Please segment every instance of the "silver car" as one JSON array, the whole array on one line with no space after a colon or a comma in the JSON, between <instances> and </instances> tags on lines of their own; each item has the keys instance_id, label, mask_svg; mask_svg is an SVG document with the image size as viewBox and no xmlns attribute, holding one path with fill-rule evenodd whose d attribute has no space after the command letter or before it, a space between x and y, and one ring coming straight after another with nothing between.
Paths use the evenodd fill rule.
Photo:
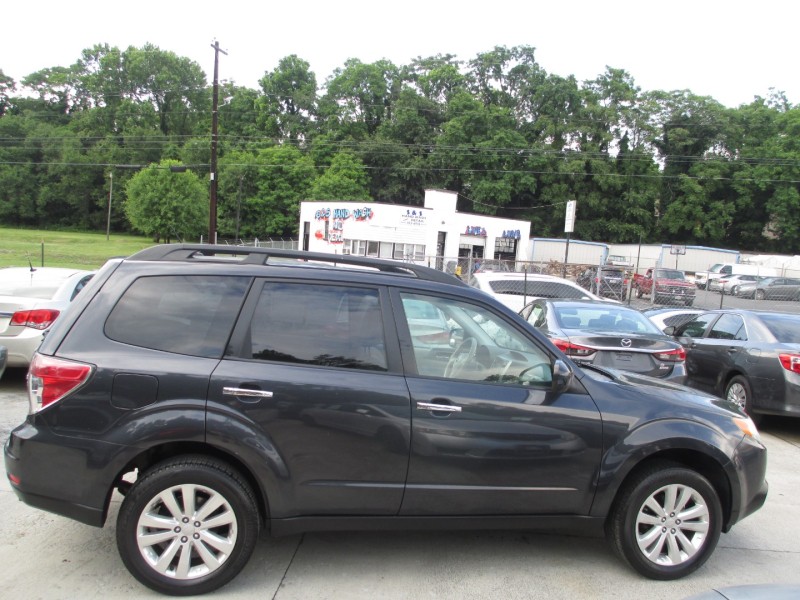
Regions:
<instances>
[{"instance_id":1,"label":"silver car","mask_svg":"<svg viewBox=\"0 0 800 600\"><path fill-rule=\"evenodd\" d=\"M4 346L8 349L7 367L27 367L49 328L94 275L93 271L62 268L26 268L0 268L0 346Z\"/></svg>"}]
</instances>

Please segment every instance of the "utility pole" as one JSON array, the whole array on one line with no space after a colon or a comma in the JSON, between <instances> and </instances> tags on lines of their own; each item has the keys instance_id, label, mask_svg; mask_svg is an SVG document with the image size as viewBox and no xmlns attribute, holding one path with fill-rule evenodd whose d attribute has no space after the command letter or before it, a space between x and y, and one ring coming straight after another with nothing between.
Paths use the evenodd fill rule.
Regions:
<instances>
[{"instance_id":1,"label":"utility pole","mask_svg":"<svg viewBox=\"0 0 800 600\"><path fill-rule=\"evenodd\" d=\"M240 210L241 205L242 185L243 179L243 175L240 175L240 181L237 206L236 222L235 243L238 243L239 235Z\"/></svg>"},{"instance_id":2,"label":"utility pole","mask_svg":"<svg viewBox=\"0 0 800 600\"><path fill-rule=\"evenodd\" d=\"M113 187L113 172L109 172L110 183L109 200L108 205L107 228L107 242L110 238L110 224L111 210Z\"/></svg>"},{"instance_id":3,"label":"utility pole","mask_svg":"<svg viewBox=\"0 0 800 600\"><path fill-rule=\"evenodd\" d=\"M218 120L218 88L219 84L218 79L218 67L219 53L228 54L225 51L220 49L218 40L211 45L215 52L212 106L212 129L211 152L210 183L210 204L209 227L209 243L213 244L216 243L217 189L217 142Z\"/></svg>"}]
</instances>

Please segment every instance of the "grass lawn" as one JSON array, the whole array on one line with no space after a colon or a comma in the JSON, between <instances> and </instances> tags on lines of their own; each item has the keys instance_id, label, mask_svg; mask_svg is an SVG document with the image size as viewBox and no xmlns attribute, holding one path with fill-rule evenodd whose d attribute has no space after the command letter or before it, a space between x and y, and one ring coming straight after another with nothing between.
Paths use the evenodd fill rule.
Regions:
<instances>
[{"instance_id":1,"label":"grass lawn","mask_svg":"<svg viewBox=\"0 0 800 600\"><path fill-rule=\"evenodd\" d=\"M27 266L29 258L34 267L41 266L42 240L44 244L44 266L74 268L92 270L100 267L108 258L116 256L128 256L144 248L154 245L151 238L126 235L112 234L108 242L104 233L84 233L58 232L0 227L0 268L12 266L18 267Z\"/></svg>"}]
</instances>

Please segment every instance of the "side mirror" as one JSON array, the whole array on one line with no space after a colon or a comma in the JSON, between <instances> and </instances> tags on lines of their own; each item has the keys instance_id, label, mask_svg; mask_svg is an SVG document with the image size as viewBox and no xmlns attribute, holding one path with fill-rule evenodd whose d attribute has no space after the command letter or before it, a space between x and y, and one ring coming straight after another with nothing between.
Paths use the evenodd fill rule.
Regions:
<instances>
[{"instance_id":1,"label":"side mirror","mask_svg":"<svg viewBox=\"0 0 800 600\"><path fill-rule=\"evenodd\" d=\"M675 332L675 327L673 326L667 326L663 331L664 334L669 336L673 336Z\"/></svg>"},{"instance_id":2,"label":"side mirror","mask_svg":"<svg viewBox=\"0 0 800 600\"><path fill-rule=\"evenodd\" d=\"M553 374L551 391L554 393L563 393L570 387L573 377L573 373L565 362L561 360L556 360L553 365Z\"/></svg>"}]
</instances>

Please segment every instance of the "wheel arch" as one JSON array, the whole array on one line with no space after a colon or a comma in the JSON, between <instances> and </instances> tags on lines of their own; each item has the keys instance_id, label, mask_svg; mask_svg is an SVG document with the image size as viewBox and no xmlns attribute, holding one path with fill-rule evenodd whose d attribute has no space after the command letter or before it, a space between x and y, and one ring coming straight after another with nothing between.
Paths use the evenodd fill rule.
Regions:
<instances>
[{"instance_id":1,"label":"wheel arch","mask_svg":"<svg viewBox=\"0 0 800 600\"><path fill-rule=\"evenodd\" d=\"M621 492L637 474L656 462L667 461L678 463L690 470L697 472L709 481L717 493L722 507L723 517L722 530L726 533L730 528L730 523L732 512L732 502L733 494L729 477L720 463L709 455L694 449L680 448L671 448L652 453L636 464L624 477L616 491L606 518L610 518L614 511Z\"/></svg>"},{"instance_id":2,"label":"wheel arch","mask_svg":"<svg viewBox=\"0 0 800 600\"><path fill-rule=\"evenodd\" d=\"M735 465L730 460L740 439L733 442L729 437L699 422L676 420L662 420L650 423L631 432L604 453L598 477L597 492L590 512L591 516L607 518L612 512L621 491L635 474L654 461L667 460L679 463L707 478L717 492L723 509L723 531L728 532L732 515L740 510L740 494Z\"/></svg>"},{"instance_id":3,"label":"wheel arch","mask_svg":"<svg viewBox=\"0 0 800 600\"><path fill-rule=\"evenodd\" d=\"M147 448L132 458L118 473L112 486L111 492L117 487L123 495L132 486L122 478L127 474L137 470L141 473L156 464L168 459L186 455L200 455L218 459L227 463L241 474L254 491L262 523L269 523L269 503L263 487L253 472L245 462L225 450L204 442L188 441L170 441ZM106 516L109 508L109 501L104 508Z\"/></svg>"}]
</instances>

